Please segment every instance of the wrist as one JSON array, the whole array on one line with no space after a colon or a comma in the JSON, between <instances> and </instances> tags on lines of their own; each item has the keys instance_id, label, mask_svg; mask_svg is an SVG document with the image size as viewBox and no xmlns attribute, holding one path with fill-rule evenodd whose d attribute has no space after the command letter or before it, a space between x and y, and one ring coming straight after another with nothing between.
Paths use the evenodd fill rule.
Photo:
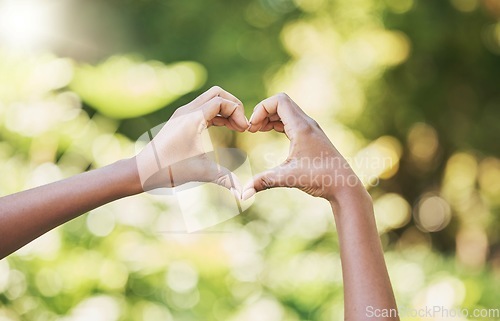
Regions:
<instances>
[{"instance_id":1,"label":"wrist","mask_svg":"<svg viewBox=\"0 0 500 321\"><path fill-rule=\"evenodd\" d=\"M123 197L142 193L143 191L137 166L136 157L125 159L116 162L113 165L116 171L120 178L121 192Z\"/></svg>"},{"instance_id":2,"label":"wrist","mask_svg":"<svg viewBox=\"0 0 500 321\"><path fill-rule=\"evenodd\" d=\"M353 186L346 186L336 190L334 196L329 199L328 200L333 210L334 216L344 216L346 212L365 213L373 213L373 202L371 196L363 185L360 182L359 185Z\"/></svg>"}]
</instances>

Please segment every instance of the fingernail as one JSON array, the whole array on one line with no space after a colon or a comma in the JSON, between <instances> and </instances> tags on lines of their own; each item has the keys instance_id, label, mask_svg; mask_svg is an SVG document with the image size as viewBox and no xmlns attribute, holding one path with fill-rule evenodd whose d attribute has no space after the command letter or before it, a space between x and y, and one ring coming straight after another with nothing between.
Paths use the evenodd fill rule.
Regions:
<instances>
[{"instance_id":1,"label":"fingernail","mask_svg":"<svg viewBox=\"0 0 500 321\"><path fill-rule=\"evenodd\" d=\"M244 201L250 198L256 194L256 190L254 188L250 188L250 189L245 190L242 195L242 198L240 198Z\"/></svg>"},{"instance_id":2,"label":"fingernail","mask_svg":"<svg viewBox=\"0 0 500 321\"><path fill-rule=\"evenodd\" d=\"M248 126L246 130L248 131L252 127L252 123L253 113L248 121Z\"/></svg>"}]
</instances>

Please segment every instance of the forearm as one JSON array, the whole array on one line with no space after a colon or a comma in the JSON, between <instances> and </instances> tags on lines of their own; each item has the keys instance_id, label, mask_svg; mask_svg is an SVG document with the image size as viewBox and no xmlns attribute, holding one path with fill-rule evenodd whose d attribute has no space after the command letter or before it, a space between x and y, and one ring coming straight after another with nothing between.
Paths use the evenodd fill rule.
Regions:
<instances>
[{"instance_id":1,"label":"forearm","mask_svg":"<svg viewBox=\"0 0 500 321\"><path fill-rule=\"evenodd\" d=\"M387 271L384 259L383 252L375 222L371 198L363 187L359 186L347 189L335 202L331 202L335 218L339 239L344 284L345 320L399 320L396 314L397 309L392 288ZM372 313L373 309L382 309L392 312L393 317L378 318Z\"/></svg>"},{"instance_id":2,"label":"forearm","mask_svg":"<svg viewBox=\"0 0 500 321\"><path fill-rule=\"evenodd\" d=\"M0 198L0 258L3 258L39 236L63 223L68 221L90 210L117 199L139 193L141 189L134 158L115 162L105 167L77 175L67 179L18 193Z\"/></svg>"}]
</instances>

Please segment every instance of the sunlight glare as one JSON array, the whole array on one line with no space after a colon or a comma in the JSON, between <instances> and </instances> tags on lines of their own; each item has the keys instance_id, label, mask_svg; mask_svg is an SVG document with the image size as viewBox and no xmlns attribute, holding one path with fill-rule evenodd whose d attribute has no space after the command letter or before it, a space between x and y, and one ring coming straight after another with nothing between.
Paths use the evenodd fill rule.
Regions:
<instances>
[{"instance_id":1,"label":"sunlight glare","mask_svg":"<svg viewBox=\"0 0 500 321\"><path fill-rule=\"evenodd\" d=\"M6 0L0 2L0 44L15 49L32 49L41 46L47 41L52 29L52 18L48 9L47 1L23 0Z\"/></svg>"}]
</instances>

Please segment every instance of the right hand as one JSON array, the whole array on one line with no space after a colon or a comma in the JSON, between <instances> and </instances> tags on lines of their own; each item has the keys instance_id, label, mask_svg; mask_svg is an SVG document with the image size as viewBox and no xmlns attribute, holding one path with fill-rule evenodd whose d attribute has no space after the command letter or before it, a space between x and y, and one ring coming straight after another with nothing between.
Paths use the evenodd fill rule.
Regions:
<instances>
[{"instance_id":1,"label":"right hand","mask_svg":"<svg viewBox=\"0 0 500 321\"><path fill-rule=\"evenodd\" d=\"M256 175L248 185L243 188L242 199L247 199L257 192L274 187L295 187L313 196L322 197L332 202L336 202L343 190L353 188L364 188L361 182L344 158L333 145L318 124L303 111L290 97L283 93L271 97L264 100L256 106L250 119L250 132L274 130L285 133L290 140L289 156L281 165Z\"/></svg>"}]
</instances>

